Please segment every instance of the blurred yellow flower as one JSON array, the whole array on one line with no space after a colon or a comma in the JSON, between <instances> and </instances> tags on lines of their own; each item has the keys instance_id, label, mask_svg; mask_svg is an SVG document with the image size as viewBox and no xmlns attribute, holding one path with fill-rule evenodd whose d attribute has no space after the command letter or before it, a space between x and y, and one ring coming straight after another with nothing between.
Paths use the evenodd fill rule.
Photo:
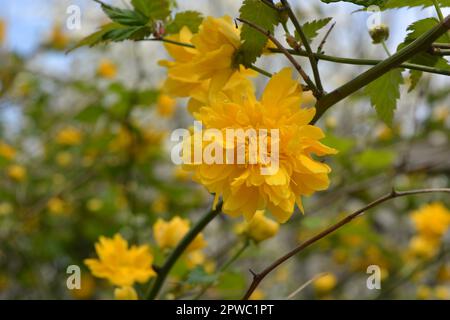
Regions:
<instances>
[{"instance_id":1,"label":"blurred yellow flower","mask_svg":"<svg viewBox=\"0 0 450 320\"><path fill-rule=\"evenodd\" d=\"M14 209L12 204L8 202L0 202L0 216L4 216L8 215L12 213Z\"/></svg>"},{"instance_id":2,"label":"blurred yellow flower","mask_svg":"<svg viewBox=\"0 0 450 320\"><path fill-rule=\"evenodd\" d=\"M326 274L314 280L313 285L314 288L317 293L322 294L328 293L333 290L336 287L337 281L336 275L329 273Z\"/></svg>"},{"instance_id":3,"label":"blurred yellow flower","mask_svg":"<svg viewBox=\"0 0 450 320\"><path fill-rule=\"evenodd\" d=\"M56 156L56 162L59 166L64 167L65 167L69 166L72 162L72 154L69 152L59 152Z\"/></svg>"},{"instance_id":4,"label":"blurred yellow flower","mask_svg":"<svg viewBox=\"0 0 450 320\"><path fill-rule=\"evenodd\" d=\"M65 33L63 32L62 27L60 24L55 24L52 29L52 31L50 37L50 44L53 48L58 50L62 50L66 48L69 42L69 39Z\"/></svg>"},{"instance_id":5,"label":"blurred yellow flower","mask_svg":"<svg viewBox=\"0 0 450 320\"><path fill-rule=\"evenodd\" d=\"M109 79L113 79L116 77L117 73L117 67L115 63L108 59L102 59L99 64L97 71L98 75L104 78Z\"/></svg>"},{"instance_id":6,"label":"blurred yellow flower","mask_svg":"<svg viewBox=\"0 0 450 320\"><path fill-rule=\"evenodd\" d=\"M115 300L138 300L138 296L136 291L135 290L132 286L122 286L124 287L117 288L114 290L114 294Z\"/></svg>"},{"instance_id":7,"label":"blurred yellow flower","mask_svg":"<svg viewBox=\"0 0 450 320\"><path fill-rule=\"evenodd\" d=\"M5 40L6 36L6 24L4 20L0 19L0 45L2 45Z\"/></svg>"},{"instance_id":8,"label":"blurred yellow flower","mask_svg":"<svg viewBox=\"0 0 450 320\"><path fill-rule=\"evenodd\" d=\"M432 291L430 287L428 286L422 285L418 287L416 291L416 295L417 299L424 300L430 299L431 295L432 295Z\"/></svg>"},{"instance_id":9,"label":"blurred yellow flower","mask_svg":"<svg viewBox=\"0 0 450 320\"><path fill-rule=\"evenodd\" d=\"M188 268L191 269L192 269L198 266L202 265L206 262L206 258L203 252L199 250L197 250L192 252L191 252L186 255L186 263Z\"/></svg>"},{"instance_id":10,"label":"blurred yellow flower","mask_svg":"<svg viewBox=\"0 0 450 320\"><path fill-rule=\"evenodd\" d=\"M191 172L188 171L182 168L184 167L180 166L176 166L173 171L173 175L176 180L183 181L188 181L191 176Z\"/></svg>"},{"instance_id":11,"label":"blurred yellow flower","mask_svg":"<svg viewBox=\"0 0 450 320\"><path fill-rule=\"evenodd\" d=\"M157 274L152 270L153 257L150 252L150 248L146 245L128 247L128 243L120 234L116 234L113 238L108 238L101 236L95 246L96 251L99 259L87 259L84 261L91 271L94 276L106 279L116 286L132 286L135 282L144 283Z\"/></svg>"},{"instance_id":12,"label":"blurred yellow flower","mask_svg":"<svg viewBox=\"0 0 450 320\"><path fill-rule=\"evenodd\" d=\"M51 214L56 215L61 215L69 213L70 208L68 204L63 200L57 197L53 197L48 201L47 206L48 209Z\"/></svg>"},{"instance_id":13,"label":"blurred yellow flower","mask_svg":"<svg viewBox=\"0 0 450 320\"><path fill-rule=\"evenodd\" d=\"M449 228L450 224L450 211L441 203L437 202L422 206L421 208L417 210L412 213L411 217L418 233L422 236L432 239L439 239L446 233Z\"/></svg>"},{"instance_id":14,"label":"blurred yellow flower","mask_svg":"<svg viewBox=\"0 0 450 320\"><path fill-rule=\"evenodd\" d=\"M56 142L61 145L72 146L78 145L81 143L83 135L81 131L79 129L72 127L66 127L58 132L56 136Z\"/></svg>"},{"instance_id":15,"label":"blurred yellow flower","mask_svg":"<svg viewBox=\"0 0 450 320\"><path fill-rule=\"evenodd\" d=\"M243 222L243 224L239 233L243 233L256 242L260 242L266 240L275 236L278 232L279 228L279 224L271 219L264 216L264 211L258 210L250 221Z\"/></svg>"},{"instance_id":16,"label":"blurred yellow flower","mask_svg":"<svg viewBox=\"0 0 450 320\"><path fill-rule=\"evenodd\" d=\"M174 113L176 104L176 100L167 95L163 94L161 94L158 99L157 104L157 111L160 116L168 118L172 117Z\"/></svg>"},{"instance_id":17,"label":"blurred yellow flower","mask_svg":"<svg viewBox=\"0 0 450 320\"><path fill-rule=\"evenodd\" d=\"M86 205L88 210L92 212L96 212L102 209L103 205L103 201L101 199L97 198L92 198L88 200L87 205Z\"/></svg>"},{"instance_id":18,"label":"blurred yellow flower","mask_svg":"<svg viewBox=\"0 0 450 320\"><path fill-rule=\"evenodd\" d=\"M216 163L194 162L190 154L183 154L186 169L194 171L194 180L205 186L209 192L216 195L216 204L219 197L223 198L223 212L235 216L243 215L247 220L251 219L257 210L268 209L280 223L286 222L294 212L295 203L303 211L301 196L310 195L317 191L327 189L329 185L328 175L331 170L329 166L315 159L312 155L323 156L329 154L336 154L336 150L328 147L319 142L324 136L322 130L315 126L309 125L315 114L315 108L305 109L300 108L302 97L300 84L291 78L291 69L287 68L272 77L263 93L261 101L257 101L253 93L245 95L223 96L221 101L217 100L209 105L202 107L194 116L201 121L205 129L213 129L220 132L224 140L202 144L203 152L213 146L222 147L222 154L229 153L226 148L226 130L231 129L243 131L265 129L269 132L275 128L279 133L279 156L276 160L277 170L272 167L265 161L270 157L270 152L256 157L256 164L250 163L247 155L244 164ZM209 139L195 136L185 140L185 150L194 149L195 141ZM267 150L272 150L270 134L264 141L267 145ZM228 147L236 152L238 145L235 138L234 146ZM272 170L265 174L261 172L265 170ZM250 139L246 138L245 147Z\"/></svg>"},{"instance_id":19,"label":"blurred yellow flower","mask_svg":"<svg viewBox=\"0 0 450 320\"><path fill-rule=\"evenodd\" d=\"M434 289L434 295L437 299L442 300L449 300L450 298L450 292L448 288L444 286L436 286Z\"/></svg>"},{"instance_id":20,"label":"blurred yellow flower","mask_svg":"<svg viewBox=\"0 0 450 320\"><path fill-rule=\"evenodd\" d=\"M157 220L153 227L154 237L158 245L162 249L171 249L177 246L177 245L183 238L190 229L190 224L189 220L180 218L179 216L173 218L169 221L165 221L161 219ZM202 234L199 234L192 242L189 246L186 251L189 252L195 251L203 248L207 245Z\"/></svg>"},{"instance_id":21,"label":"blurred yellow flower","mask_svg":"<svg viewBox=\"0 0 450 320\"><path fill-rule=\"evenodd\" d=\"M1 141L0 142L0 157L2 157L8 160L11 160L15 158L16 154L17 153L15 149L9 145Z\"/></svg>"},{"instance_id":22,"label":"blurred yellow flower","mask_svg":"<svg viewBox=\"0 0 450 320\"><path fill-rule=\"evenodd\" d=\"M439 242L434 239L429 238L421 236L415 236L410 240L409 249L410 253L417 257L424 258L430 258L434 256L439 248Z\"/></svg>"},{"instance_id":23,"label":"blurred yellow flower","mask_svg":"<svg viewBox=\"0 0 450 320\"><path fill-rule=\"evenodd\" d=\"M25 167L22 166L17 164L14 164L7 167L7 174L9 178L18 182L25 180L27 173Z\"/></svg>"},{"instance_id":24,"label":"blurred yellow flower","mask_svg":"<svg viewBox=\"0 0 450 320\"><path fill-rule=\"evenodd\" d=\"M75 289L70 291L72 295L75 299L78 299L83 300L91 298L93 296L95 289L95 281L93 277L89 274L87 273L83 273L81 274L80 285L80 289Z\"/></svg>"},{"instance_id":25,"label":"blurred yellow flower","mask_svg":"<svg viewBox=\"0 0 450 320\"><path fill-rule=\"evenodd\" d=\"M384 124L379 124L375 129L375 136L378 140L383 141L387 141L393 138L393 130L385 124L383 123Z\"/></svg>"},{"instance_id":26,"label":"blurred yellow flower","mask_svg":"<svg viewBox=\"0 0 450 320\"><path fill-rule=\"evenodd\" d=\"M182 47L166 43L165 46L169 54L175 61L160 61L160 64L168 68L168 77L164 85L164 87L170 95L178 97L186 97L191 95L192 91L202 84L203 81L210 81L208 85L212 92L218 92L235 72L239 72L240 68L233 68L233 58L241 44L239 28L236 28L232 20L228 15L221 18L209 17L205 18L200 27L198 33L194 35L187 27L183 27L178 35L170 36L167 39L191 44L196 48Z\"/></svg>"},{"instance_id":27,"label":"blurred yellow flower","mask_svg":"<svg viewBox=\"0 0 450 320\"><path fill-rule=\"evenodd\" d=\"M254 291L249 298L249 300L261 300L265 299L265 294L262 290L258 288L259 289L254 290Z\"/></svg>"},{"instance_id":28,"label":"blurred yellow flower","mask_svg":"<svg viewBox=\"0 0 450 320\"><path fill-rule=\"evenodd\" d=\"M434 107L432 113L432 118L436 121L441 122L445 122L450 115L450 107L445 105L441 105L441 106Z\"/></svg>"},{"instance_id":29,"label":"blurred yellow flower","mask_svg":"<svg viewBox=\"0 0 450 320\"><path fill-rule=\"evenodd\" d=\"M163 195L159 195L151 204L151 209L154 213L158 214L162 214L168 211L168 209L169 201L167 197Z\"/></svg>"}]
</instances>

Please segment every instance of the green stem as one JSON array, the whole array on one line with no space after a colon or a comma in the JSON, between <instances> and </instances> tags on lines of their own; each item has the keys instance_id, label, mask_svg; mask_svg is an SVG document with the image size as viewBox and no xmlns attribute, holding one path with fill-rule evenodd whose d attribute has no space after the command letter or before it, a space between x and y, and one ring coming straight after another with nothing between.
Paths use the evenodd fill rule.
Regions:
<instances>
[{"instance_id":1,"label":"green stem","mask_svg":"<svg viewBox=\"0 0 450 320\"><path fill-rule=\"evenodd\" d=\"M272 76L271 72L270 74L269 72L257 67L258 66L253 65L252 64L249 68L267 77L271 78Z\"/></svg>"},{"instance_id":2,"label":"green stem","mask_svg":"<svg viewBox=\"0 0 450 320\"><path fill-rule=\"evenodd\" d=\"M152 38L150 39L145 39L142 41L159 41L176 45L191 48L195 48L195 46L191 44L168 39L166 38Z\"/></svg>"},{"instance_id":3,"label":"green stem","mask_svg":"<svg viewBox=\"0 0 450 320\"><path fill-rule=\"evenodd\" d=\"M388 56L391 56L392 55L389 50L385 41L383 40L381 43L383 48Z\"/></svg>"},{"instance_id":4,"label":"green stem","mask_svg":"<svg viewBox=\"0 0 450 320\"><path fill-rule=\"evenodd\" d=\"M375 66L383 60L369 59L364 59L352 58L340 57L332 56L318 53L314 54L317 59L326 61L331 62L345 64L356 65ZM403 63L397 67L403 68L437 74L446 75L450 76L450 71L442 69L414 64L408 63ZM157 38L153 39L145 39L145 41L159 41L190 48L195 48L193 45L162 38ZM292 49L287 49L288 52L293 55L308 57L307 53L302 50L297 51ZM270 51L274 53L282 53L281 50L275 48L271 48ZM440 46L449 45L447 44L434 44Z\"/></svg>"},{"instance_id":5,"label":"green stem","mask_svg":"<svg viewBox=\"0 0 450 320\"><path fill-rule=\"evenodd\" d=\"M308 39L305 34L296 16L287 0L281 0L281 2L286 9L289 17L293 24L297 32L298 33L307 53L308 58L309 58L314 77L315 83L320 94L323 94L323 87L321 81L320 74L318 68L318 62L310 46Z\"/></svg>"},{"instance_id":6,"label":"green stem","mask_svg":"<svg viewBox=\"0 0 450 320\"><path fill-rule=\"evenodd\" d=\"M172 268L188 247L191 243L200 233L214 218L220 214L222 207L222 201L216 207L216 208L210 211L196 223L192 229L187 233L170 255L167 260L164 264L159 271L151 289L147 296L147 300L151 300L156 299L164 283L167 276Z\"/></svg>"},{"instance_id":7,"label":"green stem","mask_svg":"<svg viewBox=\"0 0 450 320\"><path fill-rule=\"evenodd\" d=\"M249 239L247 239L244 244L224 265L220 267L217 273L217 277L218 277L230 267L235 261L239 259L239 258L243 253L249 247L250 243L251 243ZM202 290L194 297L194 301L200 299L203 295L214 283L215 282L211 282L207 284L202 288Z\"/></svg>"},{"instance_id":8,"label":"green stem","mask_svg":"<svg viewBox=\"0 0 450 320\"><path fill-rule=\"evenodd\" d=\"M353 58L339 57L322 54L314 54L320 60L337 63L355 65L374 66L382 62L382 60L372 59L363 59ZM408 63L404 63L397 66L399 68L404 68L414 70L422 71L430 73L445 75L450 75L450 71L442 69L414 64ZM308 57L304 51L298 51L291 49L287 50L293 55L302 56ZM273 48L269 50L274 53L282 53L277 49Z\"/></svg>"},{"instance_id":9,"label":"green stem","mask_svg":"<svg viewBox=\"0 0 450 320\"><path fill-rule=\"evenodd\" d=\"M329 108L336 104L380 77L391 70L397 67L420 52L428 50L434 41L447 32L450 27L450 16L447 16L442 22L407 46L393 55L344 85L319 99L316 108L317 112L312 122L312 123L316 123Z\"/></svg>"},{"instance_id":10,"label":"green stem","mask_svg":"<svg viewBox=\"0 0 450 320\"><path fill-rule=\"evenodd\" d=\"M432 0L438 16L441 23L442 22L444 21L444 16L437 0Z\"/></svg>"}]
</instances>

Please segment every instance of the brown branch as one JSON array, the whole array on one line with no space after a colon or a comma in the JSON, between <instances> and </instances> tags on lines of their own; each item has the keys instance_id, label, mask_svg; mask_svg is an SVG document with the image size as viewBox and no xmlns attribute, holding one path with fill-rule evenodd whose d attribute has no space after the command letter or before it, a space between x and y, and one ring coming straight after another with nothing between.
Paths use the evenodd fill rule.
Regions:
<instances>
[{"instance_id":1,"label":"brown branch","mask_svg":"<svg viewBox=\"0 0 450 320\"><path fill-rule=\"evenodd\" d=\"M300 65L284 46L267 30L265 30L259 26L250 21L241 18L237 18L237 20L249 26L264 35L276 45L277 47L288 59L306 82L308 86L313 92L314 96L319 97L320 93L314 83L309 77Z\"/></svg>"},{"instance_id":2,"label":"brown branch","mask_svg":"<svg viewBox=\"0 0 450 320\"><path fill-rule=\"evenodd\" d=\"M332 92L327 94L320 99L316 105L316 114L312 122L312 124L316 123L327 110L336 104L382 76L391 70L406 62L419 53L429 50L433 43L437 39L447 32L450 28L450 14L440 23L404 48L352 80Z\"/></svg>"},{"instance_id":3,"label":"brown branch","mask_svg":"<svg viewBox=\"0 0 450 320\"><path fill-rule=\"evenodd\" d=\"M323 53L323 48L329 36L334 28L336 24L336 22L333 22L333 23L328 30L325 35L318 47L317 52L317 54L319 54Z\"/></svg>"},{"instance_id":4,"label":"brown branch","mask_svg":"<svg viewBox=\"0 0 450 320\"><path fill-rule=\"evenodd\" d=\"M248 290L242 299L247 300L265 277L282 264L289 259L313 244L344 226L359 216L366 211L383 203L392 199L407 196L420 194L444 192L445 193L450 193L450 188L437 188L435 189L422 189L406 191L401 192L393 190L389 193L358 210L311 238L302 243L294 249L278 259L269 266L259 273L252 272L253 280Z\"/></svg>"}]
</instances>

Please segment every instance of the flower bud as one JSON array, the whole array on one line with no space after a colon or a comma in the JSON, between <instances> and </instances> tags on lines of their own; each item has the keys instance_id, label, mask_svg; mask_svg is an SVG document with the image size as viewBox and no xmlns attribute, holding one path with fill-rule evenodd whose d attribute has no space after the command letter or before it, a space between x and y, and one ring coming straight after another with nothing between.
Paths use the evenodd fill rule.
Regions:
<instances>
[{"instance_id":1,"label":"flower bud","mask_svg":"<svg viewBox=\"0 0 450 320\"><path fill-rule=\"evenodd\" d=\"M369 33L372 39L374 44L378 44L382 42L387 40L389 37L389 28L388 26L384 24L380 24L380 25L374 27L369 30Z\"/></svg>"}]
</instances>

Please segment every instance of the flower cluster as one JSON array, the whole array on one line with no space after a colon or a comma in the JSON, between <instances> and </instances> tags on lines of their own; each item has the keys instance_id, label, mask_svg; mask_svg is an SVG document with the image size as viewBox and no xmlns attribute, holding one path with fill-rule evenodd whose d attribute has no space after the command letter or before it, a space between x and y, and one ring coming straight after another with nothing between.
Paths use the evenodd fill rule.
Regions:
<instances>
[{"instance_id":1,"label":"flower cluster","mask_svg":"<svg viewBox=\"0 0 450 320\"><path fill-rule=\"evenodd\" d=\"M217 18L208 17L202 23L197 34L193 34L187 27L182 28L179 34L171 36L169 40L184 43L188 46L181 46L171 43L165 45L172 61L163 60L159 63L168 68L168 76L164 86L168 94L177 97L191 97L187 108L205 128L220 131L225 138L227 130L279 130L279 138L267 135L265 143L271 147L276 145L279 150L277 157L277 169L268 174L261 174L261 169L268 169L265 158L274 156L273 151L268 151L253 162L249 161L250 156L246 157L245 163L236 164L224 163L196 163L192 165L191 156L188 152L183 152L185 169L194 172L194 180L202 184L212 193L216 195L216 204L220 196L224 199L223 211L233 216L243 215L249 221L257 210L268 209L280 223L286 222L293 213L295 204L303 211L301 196L310 195L317 191L327 189L329 185L328 175L331 170L327 165L316 160L314 156L321 156L337 153L334 149L328 147L319 142L325 136L319 127L309 125L315 114L315 108L301 108L303 94L300 84L291 78L291 70L287 68L274 75L268 84L260 100L256 99L253 84L247 77L253 74L241 66L234 66L233 57L241 45L240 30L234 25L229 17ZM222 148L222 152L230 151L224 138L202 145L203 150ZM235 142L232 149L247 148L251 142L249 137L242 146ZM184 150L194 149L194 139L189 139Z\"/></svg>"},{"instance_id":2,"label":"flower cluster","mask_svg":"<svg viewBox=\"0 0 450 320\"><path fill-rule=\"evenodd\" d=\"M436 202L424 206L411 214L411 218L418 234L412 238L410 242L410 251L420 257L432 257L437 253L444 235L448 230L450 226L450 211L441 203Z\"/></svg>"}]
</instances>

